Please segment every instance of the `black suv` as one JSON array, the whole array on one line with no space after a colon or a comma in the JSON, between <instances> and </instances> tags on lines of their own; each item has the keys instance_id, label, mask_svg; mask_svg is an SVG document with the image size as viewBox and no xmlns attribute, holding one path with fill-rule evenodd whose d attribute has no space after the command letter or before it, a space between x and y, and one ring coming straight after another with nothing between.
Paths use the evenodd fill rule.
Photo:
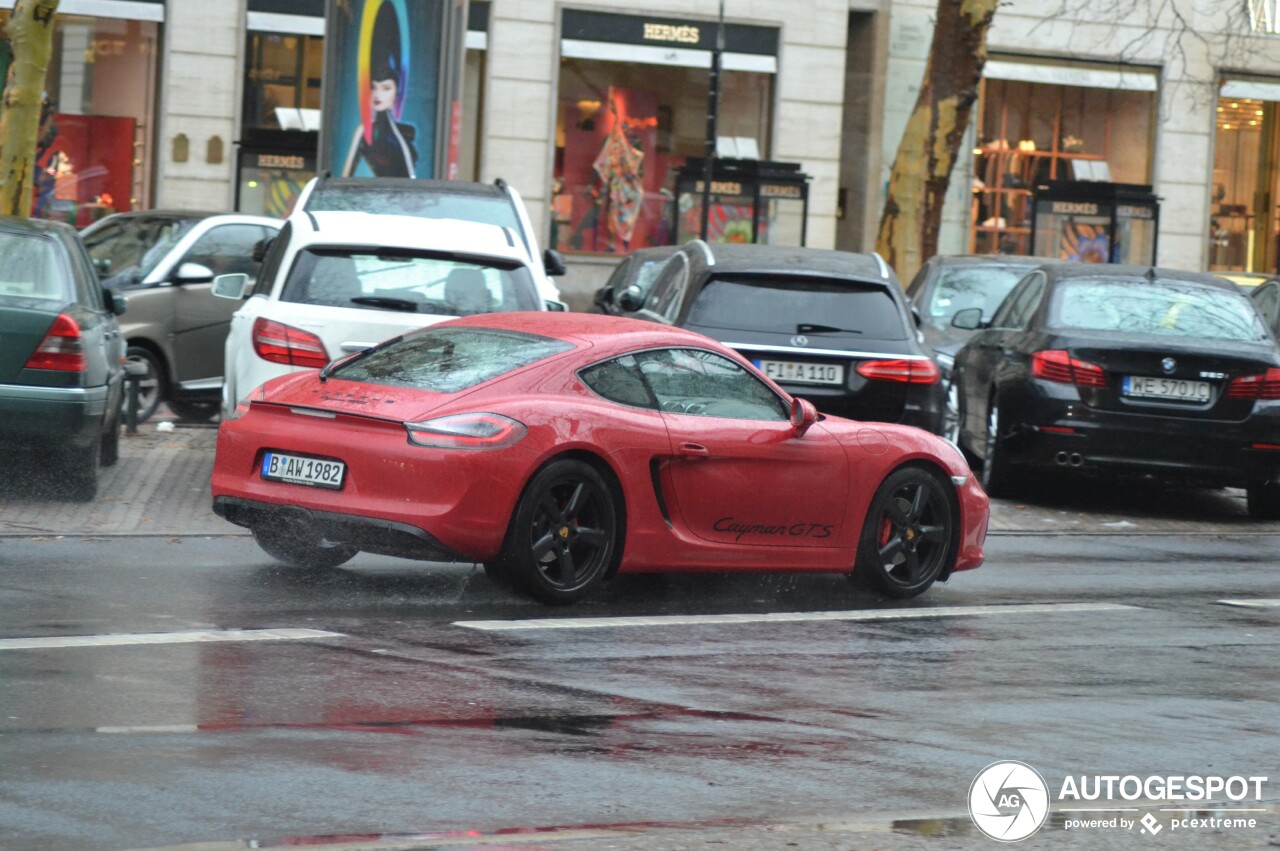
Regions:
<instances>
[{"instance_id":1,"label":"black suv","mask_svg":"<svg viewBox=\"0 0 1280 851\"><path fill-rule=\"evenodd\" d=\"M792 394L811 400L821 412L850 418L912 425L938 433L945 400L938 367L920 342L917 326L895 274L879 255L764 245L710 245L696 239L673 252L646 293L629 287L602 308L608 312L679 326L703 333L736 349Z\"/></svg>"}]
</instances>

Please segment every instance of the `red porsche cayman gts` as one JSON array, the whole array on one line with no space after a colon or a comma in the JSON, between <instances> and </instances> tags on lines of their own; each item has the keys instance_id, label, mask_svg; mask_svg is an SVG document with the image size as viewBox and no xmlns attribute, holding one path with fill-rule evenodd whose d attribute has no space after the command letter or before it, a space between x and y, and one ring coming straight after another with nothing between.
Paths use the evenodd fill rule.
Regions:
<instances>
[{"instance_id":1,"label":"red porsche cayman gts","mask_svg":"<svg viewBox=\"0 0 1280 851\"><path fill-rule=\"evenodd\" d=\"M294 566L335 567L362 551L421 559L481 562L491 576L549 604L574 602L618 572L763 571L841 572L892 597L907 598L982 562L989 501L954 445L916 428L821 417L808 402L790 397L734 351L697 333L624 318L547 312L475 315L404 334L313 371L274 378L253 392L220 427L212 486L214 511L249 530L268 555Z\"/></svg>"}]
</instances>

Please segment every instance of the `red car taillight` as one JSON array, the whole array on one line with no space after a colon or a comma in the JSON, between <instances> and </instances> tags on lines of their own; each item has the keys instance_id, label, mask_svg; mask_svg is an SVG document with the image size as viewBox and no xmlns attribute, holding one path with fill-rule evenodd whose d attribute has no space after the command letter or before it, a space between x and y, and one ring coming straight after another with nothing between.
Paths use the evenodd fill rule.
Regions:
<instances>
[{"instance_id":1,"label":"red car taillight","mask_svg":"<svg viewBox=\"0 0 1280 851\"><path fill-rule=\"evenodd\" d=\"M66 314L59 314L39 345L26 362L25 368L77 372L86 371L86 365L81 328L75 320Z\"/></svg>"},{"instance_id":2,"label":"red car taillight","mask_svg":"<svg viewBox=\"0 0 1280 851\"><path fill-rule=\"evenodd\" d=\"M1247 399L1280 399L1280 368L1270 368L1263 374L1252 375L1233 378L1229 383L1226 394L1228 398Z\"/></svg>"},{"instance_id":3,"label":"red car taillight","mask_svg":"<svg viewBox=\"0 0 1280 851\"><path fill-rule=\"evenodd\" d=\"M527 432L526 426L517 421L499 414L487 413L470 413L443 417L420 422L404 422L410 442L421 446L451 449L495 449L510 446L522 439Z\"/></svg>"},{"instance_id":4,"label":"red car taillight","mask_svg":"<svg viewBox=\"0 0 1280 851\"><path fill-rule=\"evenodd\" d=\"M329 358L322 340L315 334L278 322L260 317L255 320L252 333L253 347L258 356L267 361L301 367L322 368L328 364Z\"/></svg>"},{"instance_id":5,"label":"red car taillight","mask_svg":"<svg viewBox=\"0 0 1280 851\"><path fill-rule=\"evenodd\" d=\"M931 360L916 360L897 359L860 362L855 369L858 374L870 380L914 384L934 384L940 380L940 372L936 364Z\"/></svg>"},{"instance_id":6,"label":"red car taillight","mask_svg":"<svg viewBox=\"0 0 1280 851\"><path fill-rule=\"evenodd\" d=\"M1033 376L1044 380L1088 387L1107 387L1106 374L1100 366L1071 357L1066 350L1046 350L1033 353L1031 360Z\"/></svg>"}]
</instances>

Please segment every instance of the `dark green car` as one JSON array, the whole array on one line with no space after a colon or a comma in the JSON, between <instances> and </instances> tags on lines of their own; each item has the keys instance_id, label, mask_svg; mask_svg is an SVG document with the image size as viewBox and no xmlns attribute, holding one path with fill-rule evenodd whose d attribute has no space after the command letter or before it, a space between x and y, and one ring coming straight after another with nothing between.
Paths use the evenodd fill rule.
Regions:
<instances>
[{"instance_id":1,"label":"dark green car","mask_svg":"<svg viewBox=\"0 0 1280 851\"><path fill-rule=\"evenodd\" d=\"M38 459L35 468L75 501L89 501L96 495L99 466L113 465L118 458L121 403L123 398L125 345L116 317L124 311L125 299L101 287L90 257L75 230L61 223L0 217L0 454L21 453Z\"/></svg>"}]
</instances>

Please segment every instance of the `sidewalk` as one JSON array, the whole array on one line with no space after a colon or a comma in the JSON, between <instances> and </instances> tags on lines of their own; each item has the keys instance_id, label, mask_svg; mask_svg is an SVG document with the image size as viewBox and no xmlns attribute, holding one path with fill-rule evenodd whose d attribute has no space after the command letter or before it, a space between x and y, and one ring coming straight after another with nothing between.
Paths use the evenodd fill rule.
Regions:
<instances>
[{"instance_id":1,"label":"sidewalk","mask_svg":"<svg viewBox=\"0 0 1280 851\"><path fill-rule=\"evenodd\" d=\"M215 516L210 507L209 483L215 450L216 427L180 425L170 432L157 432L155 423L146 423L136 435L122 435L120 463L101 472L98 498L90 504L67 502L50 495L0 486L0 537L59 534L78 535L242 535L248 532ZM1060 487L1047 483L1023 500L993 500L991 534L1136 534L1205 535L1280 534L1280 522L1258 522L1247 517L1243 491L1164 490L1135 485L1109 491L1094 487Z\"/></svg>"}]
</instances>

